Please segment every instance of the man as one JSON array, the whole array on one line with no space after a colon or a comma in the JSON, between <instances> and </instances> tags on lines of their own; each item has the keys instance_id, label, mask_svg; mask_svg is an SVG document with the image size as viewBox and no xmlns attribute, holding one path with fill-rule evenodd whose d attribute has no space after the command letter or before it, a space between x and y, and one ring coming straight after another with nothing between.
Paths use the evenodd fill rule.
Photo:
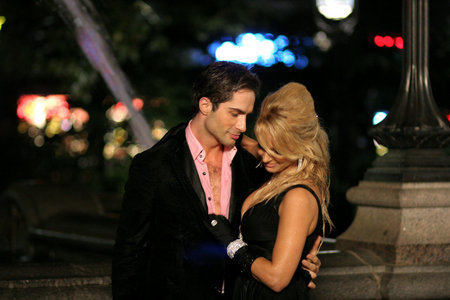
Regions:
<instances>
[{"instance_id":1,"label":"man","mask_svg":"<svg viewBox=\"0 0 450 300\"><path fill-rule=\"evenodd\" d=\"M224 257L222 249L205 226L208 214L221 214L228 218L236 231L239 225L241 204L250 193L263 182L265 174L262 169L255 168L259 161L242 147L240 141L246 129L246 118L252 111L259 88L259 79L242 65L228 62L216 62L207 67L193 85L193 98L196 114L189 124L182 124L173 128L154 147L135 156L131 165L113 254L112 277L113 298L119 299L222 299L227 297L232 286L233 270ZM321 262L313 255L312 260L317 263L304 262L305 266L310 269L314 278Z\"/></svg>"}]
</instances>

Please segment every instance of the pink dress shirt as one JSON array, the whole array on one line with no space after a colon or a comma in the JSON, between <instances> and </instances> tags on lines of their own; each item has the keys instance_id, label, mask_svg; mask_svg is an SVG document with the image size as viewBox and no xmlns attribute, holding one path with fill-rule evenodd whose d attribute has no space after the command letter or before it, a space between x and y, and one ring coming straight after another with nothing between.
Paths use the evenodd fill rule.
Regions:
<instances>
[{"instance_id":1,"label":"pink dress shirt","mask_svg":"<svg viewBox=\"0 0 450 300\"><path fill-rule=\"evenodd\" d=\"M209 175L207 164L204 161L206 157L206 154L202 146L192 132L190 126L192 121L190 121L185 131L187 142L196 167L197 172L206 198L206 202L208 210L208 214L219 214L215 211L212 192ZM222 160L221 181L221 187L220 204L221 210L220 214L228 218L229 212L230 201L232 180L231 163L237 151L236 146L230 146L228 147L224 147Z\"/></svg>"}]
</instances>

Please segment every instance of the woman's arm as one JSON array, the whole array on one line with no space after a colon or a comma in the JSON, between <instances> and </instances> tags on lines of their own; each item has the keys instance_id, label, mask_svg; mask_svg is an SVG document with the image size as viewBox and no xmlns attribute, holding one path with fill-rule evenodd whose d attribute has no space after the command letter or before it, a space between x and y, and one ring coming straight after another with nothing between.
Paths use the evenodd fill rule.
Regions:
<instances>
[{"instance_id":1,"label":"woman's arm","mask_svg":"<svg viewBox=\"0 0 450 300\"><path fill-rule=\"evenodd\" d=\"M257 141L245 135L243 135L241 142L241 146L251 154L258 159L261 159L261 156L259 152L258 153L259 148L258 143Z\"/></svg>"},{"instance_id":2,"label":"woman's arm","mask_svg":"<svg viewBox=\"0 0 450 300\"><path fill-rule=\"evenodd\" d=\"M318 209L316 201L312 194L305 189L297 188L288 192L280 205L279 212L280 219L277 236L271 261L261 257L257 258L251 266L251 271L254 277L266 285L274 291L279 292L287 286L291 280L298 266L306 239L307 235L312 233L316 225L318 217Z\"/></svg>"}]
</instances>

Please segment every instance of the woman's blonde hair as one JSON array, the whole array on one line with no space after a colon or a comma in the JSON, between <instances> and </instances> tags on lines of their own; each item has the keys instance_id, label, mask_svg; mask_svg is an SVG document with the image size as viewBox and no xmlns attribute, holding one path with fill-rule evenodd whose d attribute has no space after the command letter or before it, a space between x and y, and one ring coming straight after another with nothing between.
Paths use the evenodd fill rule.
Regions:
<instances>
[{"instance_id":1,"label":"woman's blonde hair","mask_svg":"<svg viewBox=\"0 0 450 300\"><path fill-rule=\"evenodd\" d=\"M313 98L304 85L294 82L290 82L266 97L262 104L260 113L254 128L256 137L261 147L272 157L282 157L297 165L298 159L303 160L300 169L292 168L272 176L270 183L263 186L255 193L253 205L260 202L266 201L283 192L286 188L298 184L313 185L318 189L323 221L323 228L325 232L325 222L332 224L328 212L330 176L328 142L328 136L320 124L315 110Z\"/></svg>"}]
</instances>

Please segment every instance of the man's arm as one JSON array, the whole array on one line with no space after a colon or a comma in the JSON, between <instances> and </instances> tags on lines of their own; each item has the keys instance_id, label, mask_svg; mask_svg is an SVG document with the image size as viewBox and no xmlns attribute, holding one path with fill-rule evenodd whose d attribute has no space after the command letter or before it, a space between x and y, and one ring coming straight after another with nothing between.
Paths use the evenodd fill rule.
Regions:
<instances>
[{"instance_id":1,"label":"man's arm","mask_svg":"<svg viewBox=\"0 0 450 300\"><path fill-rule=\"evenodd\" d=\"M112 290L114 299L134 299L138 298L145 284L145 269L148 263L144 257L145 249L148 245L149 215L150 215L152 199L155 185L150 180L148 165L143 163L139 156L136 156L131 165L128 180L125 188L125 192L119 224L116 237L116 242L113 249L112 270Z\"/></svg>"},{"instance_id":2,"label":"man's arm","mask_svg":"<svg viewBox=\"0 0 450 300\"><path fill-rule=\"evenodd\" d=\"M314 289L316 288L316 284L312 281L317 278L318 274L321 264L321 262L317 255L319 251L319 249L321 242L321 238L322 237L318 236L311 250L306 257L306 259L303 259L302 262L303 269L307 270L310 274L312 279L308 285L309 288Z\"/></svg>"}]
</instances>

